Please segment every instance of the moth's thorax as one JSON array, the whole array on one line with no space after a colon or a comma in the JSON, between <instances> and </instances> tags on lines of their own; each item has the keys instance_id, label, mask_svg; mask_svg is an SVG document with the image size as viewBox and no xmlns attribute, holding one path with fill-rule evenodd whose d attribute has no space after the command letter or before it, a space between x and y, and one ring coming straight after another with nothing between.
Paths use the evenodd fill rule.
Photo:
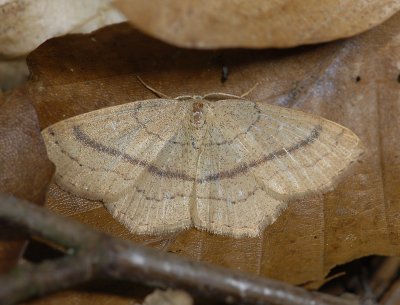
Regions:
<instances>
[{"instance_id":1,"label":"moth's thorax","mask_svg":"<svg viewBox=\"0 0 400 305\"><path fill-rule=\"evenodd\" d=\"M202 100L194 100L192 104L191 123L192 126L197 129L201 128L204 125L205 121L205 112L206 106L204 101Z\"/></svg>"}]
</instances>

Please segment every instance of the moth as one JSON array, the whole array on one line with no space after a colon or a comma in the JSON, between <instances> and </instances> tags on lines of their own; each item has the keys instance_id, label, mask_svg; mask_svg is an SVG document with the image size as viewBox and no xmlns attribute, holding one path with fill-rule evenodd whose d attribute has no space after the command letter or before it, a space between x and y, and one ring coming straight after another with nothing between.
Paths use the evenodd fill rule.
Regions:
<instances>
[{"instance_id":1,"label":"moth","mask_svg":"<svg viewBox=\"0 0 400 305\"><path fill-rule=\"evenodd\" d=\"M357 160L362 152L360 139L349 129L326 119L299 111L248 100L242 97L219 93L202 96L167 97L146 100L105 108L80 115L58 122L42 131L49 157L56 165L55 182L69 192L91 200L101 200L109 212L132 232L154 234L182 230L193 226L202 230L235 237L256 236L268 225L274 222L285 207L288 200L331 189L342 172L353 162Z\"/></svg>"}]
</instances>

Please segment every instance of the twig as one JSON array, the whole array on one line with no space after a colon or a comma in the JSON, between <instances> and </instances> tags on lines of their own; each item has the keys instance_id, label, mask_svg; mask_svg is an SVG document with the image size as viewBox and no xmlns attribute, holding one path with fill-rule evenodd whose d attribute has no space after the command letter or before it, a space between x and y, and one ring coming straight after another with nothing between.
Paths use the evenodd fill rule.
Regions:
<instances>
[{"instance_id":1,"label":"twig","mask_svg":"<svg viewBox=\"0 0 400 305\"><path fill-rule=\"evenodd\" d=\"M27 229L32 233L50 241L70 248L69 255L61 259L33 266L23 267L0 277L0 304L12 304L32 297L75 285L99 277L139 282L158 287L182 288L192 293L224 302L237 302L249 304L320 305L354 305L354 302L320 293L310 292L304 289L273 280L248 275L235 271L199 262L195 262L172 254L162 253L153 249L149 249L131 242L123 241L95 231L75 221L56 215L45 209L28 203L10 196L0 194L0 218L19 224Z\"/></svg>"},{"instance_id":2,"label":"twig","mask_svg":"<svg viewBox=\"0 0 400 305\"><path fill-rule=\"evenodd\" d=\"M91 279L92 275L90 271L90 261L87 257L73 256L69 256L53 261L45 262L37 266L32 265L16 268L6 275L0 276L0 304L14 304L18 302L35 296L39 296L75 285Z\"/></svg>"}]
</instances>

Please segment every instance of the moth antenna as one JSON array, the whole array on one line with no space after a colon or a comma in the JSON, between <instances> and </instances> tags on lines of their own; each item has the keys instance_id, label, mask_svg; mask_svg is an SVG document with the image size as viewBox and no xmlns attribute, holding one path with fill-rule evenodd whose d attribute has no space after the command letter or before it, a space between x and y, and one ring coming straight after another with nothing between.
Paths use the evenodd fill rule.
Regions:
<instances>
[{"instance_id":1,"label":"moth antenna","mask_svg":"<svg viewBox=\"0 0 400 305\"><path fill-rule=\"evenodd\" d=\"M243 98L249 95L260 83L261 82L258 82L246 92L241 95L240 94L240 98Z\"/></svg>"},{"instance_id":2,"label":"moth antenna","mask_svg":"<svg viewBox=\"0 0 400 305\"><path fill-rule=\"evenodd\" d=\"M221 98L225 97L231 98L242 99L251 93L260 83L261 82L258 82L246 92L243 94L239 96L227 93L209 93L203 96L203 98L207 99L208 98Z\"/></svg>"},{"instance_id":3,"label":"moth antenna","mask_svg":"<svg viewBox=\"0 0 400 305\"><path fill-rule=\"evenodd\" d=\"M172 98L158 91L147 84L138 76L136 76L140 83L146 88L160 98L172 99Z\"/></svg>"},{"instance_id":4,"label":"moth antenna","mask_svg":"<svg viewBox=\"0 0 400 305\"><path fill-rule=\"evenodd\" d=\"M212 92L214 93L209 93L203 96L204 99L214 99L229 98L240 99L243 97L235 95L226 93L222 93Z\"/></svg>"}]
</instances>

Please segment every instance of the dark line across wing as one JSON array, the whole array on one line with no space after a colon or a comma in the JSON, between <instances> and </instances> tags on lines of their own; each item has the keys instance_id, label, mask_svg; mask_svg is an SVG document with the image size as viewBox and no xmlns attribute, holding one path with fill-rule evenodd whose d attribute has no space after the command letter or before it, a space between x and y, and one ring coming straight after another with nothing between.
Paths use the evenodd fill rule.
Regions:
<instances>
[{"instance_id":1,"label":"dark line across wing","mask_svg":"<svg viewBox=\"0 0 400 305\"><path fill-rule=\"evenodd\" d=\"M83 131L81 130L79 126L74 126L73 130L76 140L87 147L91 148L101 153L104 153L112 156L119 157L126 162L143 167L150 173L156 176L186 181L195 181L199 183L203 183L213 181L235 177L236 176L247 172L251 169L276 158L282 157L314 142L319 136L322 129L321 125L317 125L306 138L289 147L280 149L266 155L261 158L250 163L242 163L232 169L219 172L197 180L196 177L192 177L183 172L163 170L151 164L144 160L140 160L118 150L100 143L93 139Z\"/></svg>"}]
</instances>

